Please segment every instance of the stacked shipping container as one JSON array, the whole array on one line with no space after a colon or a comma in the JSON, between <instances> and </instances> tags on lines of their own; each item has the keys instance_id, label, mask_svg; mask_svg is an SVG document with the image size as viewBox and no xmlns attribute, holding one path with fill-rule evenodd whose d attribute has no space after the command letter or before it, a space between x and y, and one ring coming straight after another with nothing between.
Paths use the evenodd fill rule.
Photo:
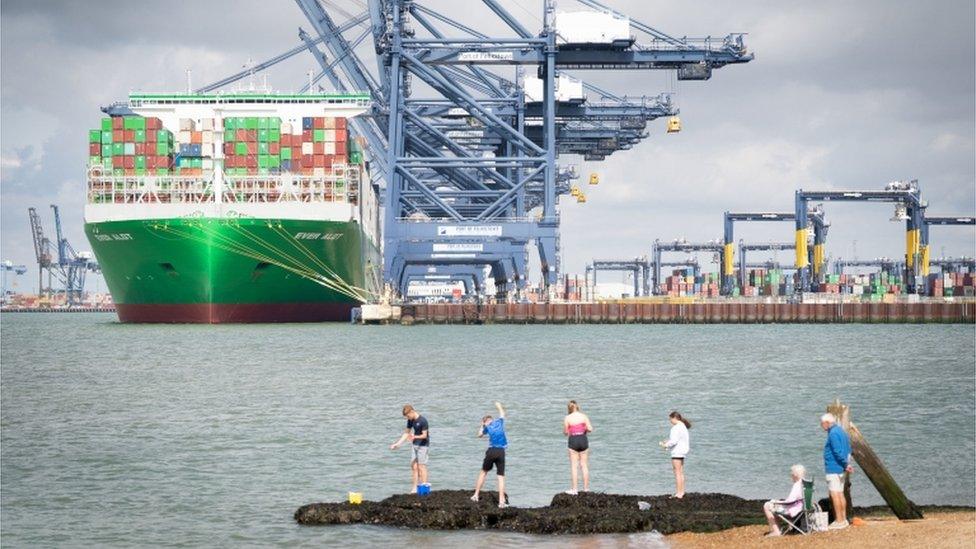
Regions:
<instances>
[{"instance_id":1,"label":"stacked shipping container","mask_svg":"<svg viewBox=\"0 0 976 549\"><path fill-rule=\"evenodd\" d=\"M971 297L976 296L976 276L972 273L940 273L929 275L928 286L932 297Z\"/></svg>"},{"instance_id":2,"label":"stacked shipping container","mask_svg":"<svg viewBox=\"0 0 976 549\"><path fill-rule=\"evenodd\" d=\"M219 160L215 158L216 132L223 132L223 171L229 175L273 175L289 172L311 175L326 175L336 164L363 164L362 143L348 139L346 119L333 117L305 117L300 128L277 117L230 117L220 120L205 117L198 125L193 119L181 119L177 136L163 127L160 119L138 116L103 118L100 130L91 130L89 136L89 166L101 166L115 175L183 175L198 176L213 170Z\"/></svg>"},{"instance_id":3,"label":"stacked shipping container","mask_svg":"<svg viewBox=\"0 0 976 549\"><path fill-rule=\"evenodd\" d=\"M174 139L173 133L164 128L160 119L154 117L146 118L139 116L102 118L100 129L89 131L89 166L101 166L103 171L118 175L168 175L173 165Z\"/></svg>"}]
</instances>

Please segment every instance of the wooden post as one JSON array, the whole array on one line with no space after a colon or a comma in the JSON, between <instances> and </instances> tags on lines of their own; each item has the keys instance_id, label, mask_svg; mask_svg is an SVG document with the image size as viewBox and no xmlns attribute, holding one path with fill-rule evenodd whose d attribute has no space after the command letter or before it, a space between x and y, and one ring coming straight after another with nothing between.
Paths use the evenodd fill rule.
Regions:
<instances>
[{"instance_id":1,"label":"wooden post","mask_svg":"<svg viewBox=\"0 0 976 549\"><path fill-rule=\"evenodd\" d=\"M850 411L848 406L841 403L837 399L827 407L827 411L836 417L849 436L854 459L894 513L900 520L919 519L923 518L921 510L908 498L897 484L880 459L870 446L854 423L850 419ZM845 492L850 506L849 481L845 486Z\"/></svg>"}]
</instances>

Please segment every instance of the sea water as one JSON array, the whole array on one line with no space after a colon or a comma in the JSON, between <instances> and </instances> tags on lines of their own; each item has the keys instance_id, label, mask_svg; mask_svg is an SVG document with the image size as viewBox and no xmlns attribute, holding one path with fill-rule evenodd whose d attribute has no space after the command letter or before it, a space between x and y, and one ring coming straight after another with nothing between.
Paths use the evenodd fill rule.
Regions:
<instances>
[{"instance_id":1,"label":"sea water","mask_svg":"<svg viewBox=\"0 0 976 549\"><path fill-rule=\"evenodd\" d=\"M430 480L433 490L472 488L487 443L475 437L479 420L501 400L508 414L507 484L513 506L541 506L570 485L563 424L567 400L576 399L592 420L591 449L592 490L615 493L664 494L674 490L669 460L657 443L668 434L667 412L676 409L693 421L686 471L688 492L726 492L748 498L786 497L791 464L804 463L816 481L817 497L825 496L819 416L835 397L850 405L854 421L911 499L918 503L974 504L976 331L972 325L706 325L462 326L366 327L341 324L241 325L124 325L108 314L3 314L0 343L0 535L5 546L268 545L615 546L663 544L655 534L553 538L494 532L425 532L370 526L300 527L291 518L298 506L314 501L341 501L352 490L373 501L410 489L409 449L389 450L406 425L399 410L411 402L430 421ZM863 474L854 474L854 503L877 504L882 501Z\"/></svg>"}]
</instances>

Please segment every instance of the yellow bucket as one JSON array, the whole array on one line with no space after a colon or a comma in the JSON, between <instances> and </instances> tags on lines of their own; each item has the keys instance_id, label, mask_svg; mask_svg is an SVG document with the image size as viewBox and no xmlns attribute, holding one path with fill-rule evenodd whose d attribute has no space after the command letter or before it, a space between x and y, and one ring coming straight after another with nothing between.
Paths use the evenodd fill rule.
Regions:
<instances>
[{"instance_id":1,"label":"yellow bucket","mask_svg":"<svg viewBox=\"0 0 976 549\"><path fill-rule=\"evenodd\" d=\"M356 492L348 492L348 503L354 505L358 505L362 503L363 497L362 493Z\"/></svg>"}]
</instances>

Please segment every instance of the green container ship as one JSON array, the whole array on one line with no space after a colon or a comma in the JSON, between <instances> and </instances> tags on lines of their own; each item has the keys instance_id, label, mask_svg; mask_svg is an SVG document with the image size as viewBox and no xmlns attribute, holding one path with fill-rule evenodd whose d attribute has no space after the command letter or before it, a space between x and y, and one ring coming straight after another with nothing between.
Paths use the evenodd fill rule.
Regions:
<instances>
[{"instance_id":1,"label":"green container ship","mask_svg":"<svg viewBox=\"0 0 976 549\"><path fill-rule=\"evenodd\" d=\"M307 95L239 94L231 95L130 95L126 122L104 119L101 130L91 132L85 231L98 260L122 322L175 322L196 323L348 321L352 308L380 293L382 262L379 249L380 230L378 206L361 147L348 137L345 121L365 111L370 97L361 95ZM144 137L124 128L132 116L145 117L160 141L137 146ZM113 151L152 152L148 155L113 155Z\"/></svg>"}]
</instances>

